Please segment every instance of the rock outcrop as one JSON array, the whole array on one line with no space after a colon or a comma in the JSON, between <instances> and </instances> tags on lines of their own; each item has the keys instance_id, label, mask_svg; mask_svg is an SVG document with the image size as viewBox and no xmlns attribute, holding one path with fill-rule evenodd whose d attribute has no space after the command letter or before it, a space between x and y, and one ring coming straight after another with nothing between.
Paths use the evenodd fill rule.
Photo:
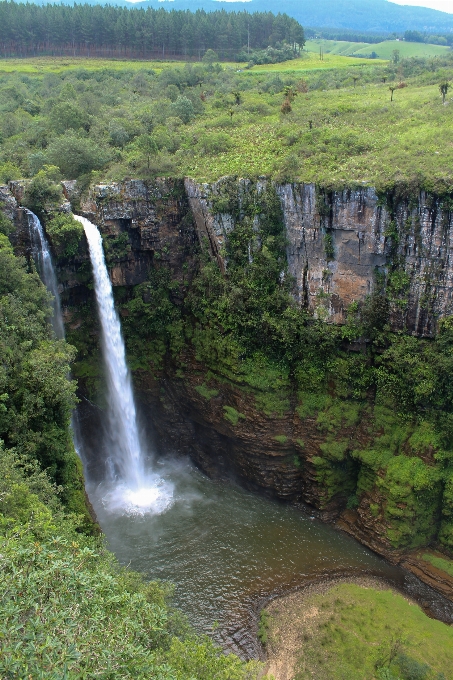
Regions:
<instances>
[{"instance_id":1,"label":"rock outcrop","mask_svg":"<svg viewBox=\"0 0 453 680\"><path fill-rule=\"evenodd\" d=\"M453 267L450 258L451 213L440 199L421 193L417 200L387 198L385 202L370 188L328 193L319 192L313 185L276 185L286 231L288 265L295 282L294 295L299 303L330 323L342 323L349 304L362 300L375 289L378 273L388 280L396 270L404 283L403 297L392 311L391 324L395 330L404 327L417 336L431 336L439 318L452 313ZM348 486L348 472L339 464L335 470L341 491L330 497L318 468L326 436L315 415L300 415L294 395L287 389L285 408L278 414L257 408L254 392L239 381L216 379L187 346L179 367L168 357L151 371L140 367L135 370L135 382L144 419L151 422L163 447L190 456L202 469L214 476L235 477L248 487L300 506L306 505L330 521L340 515L352 490ZM156 179L148 182L136 180L92 186L88 194L80 197L76 184L67 182L63 186L67 200L76 201L80 212L98 225L106 241L106 253L113 285L128 290L147 281L151 270L164 263L172 280L186 285L197 270L200 250L206 250L227 270L223 247L248 195L266 190L268 181L228 181L229 201L225 199L225 182L200 185L191 180ZM86 242L82 241L76 258L58 261L64 313L69 328L90 337L98 333L85 309L93 302ZM443 594L453 598L447 576L441 575L437 588L435 571L410 553L394 552L380 535L386 528L365 524L369 515L353 513L342 515L341 527L381 554L404 565ZM343 423L335 430L335 439L364 448L369 442L369 424L364 420L350 424ZM8 189L0 189L0 199L16 222L15 244L24 251L27 233L20 209ZM176 305L184 301L174 292ZM232 201L237 206L234 211L227 208ZM80 381L82 392L85 385L83 375ZM252 219L259 224L259 213Z\"/></svg>"}]
</instances>

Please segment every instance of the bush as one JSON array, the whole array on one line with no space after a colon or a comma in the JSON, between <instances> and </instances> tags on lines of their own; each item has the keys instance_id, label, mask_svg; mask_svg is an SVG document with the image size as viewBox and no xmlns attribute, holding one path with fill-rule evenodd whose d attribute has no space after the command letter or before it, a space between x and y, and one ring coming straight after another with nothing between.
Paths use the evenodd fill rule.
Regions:
<instances>
[{"instance_id":1,"label":"bush","mask_svg":"<svg viewBox=\"0 0 453 680\"><path fill-rule=\"evenodd\" d=\"M60 168L62 173L66 179L73 179L79 176L104 167L111 158L111 153L88 138L79 136L74 132L70 131L69 133L56 139L49 145L47 154L50 161Z\"/></svg>"},{"instance_id":2,"label":"bush","mask_svg":"<svg viewBox=\"0 0 453 680\"><path fill-rule=\"evenodd\" d=\"M16 180L21 178L22 174L19 168L11 162L8 161L0 164L0 184L4 183L5 184L12 180Z\"/></svg>"},{"instance_id":3,"label":"bush","mask_svg":"<svg viewBox=\"0 0 453 680\"><path fill-rule=\"evenodd\" d=\"M46 225L46 231L49 237L55 252L59 256L70 257L74 256L77 252L79 244L84 232L83 227L72 215L63 214L59 214Z\"/></svg>"},{"instance_id":4,"label":"bush","mask_svg":"<svg viewBox=\"0 0 453 680\"><path fill-rule=\"evenodd\" d=\"M59 183L60 175L58 167L46 165L31 181L26 188L24 196L24 204L34 212L41 218L47 212L53 211L62 203L63 199L62 189Z\"/></svg>"},{"instance_id":5,"label":"bush","mask_svg":"<svg viewBox=\"0 0 453 680\"><path fill-rule=\"evenodd\" d=\"M194 106L191 100L185 96L179 96L176 100L171 106L171 112L172 116L180 118L183 122L183 123L188 124L195 117L195 113Z\"/></svg>"}]
</instances>

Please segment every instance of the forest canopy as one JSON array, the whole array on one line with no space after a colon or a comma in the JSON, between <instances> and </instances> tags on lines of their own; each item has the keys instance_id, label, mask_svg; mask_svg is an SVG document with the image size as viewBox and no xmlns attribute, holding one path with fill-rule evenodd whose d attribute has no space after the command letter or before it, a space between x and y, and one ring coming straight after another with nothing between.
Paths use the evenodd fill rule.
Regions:
<instances>
[{"instance_id":1,"label":"forest canopy","mask_svg":"<svg viewBox=\"0 0 453 680\"><path fill-rule=\"evenodd\" d=\"M254 13L217 11L213 12L167 11L163 9L131 9L109 6L76 5L72 6L51 4L41 6L27 3L0 2L0 44L3 56L47 54L59 54L91 56L137 56L143 58L151 56L165 58L170 56L195 57L201 58L208 49L215 50L220 57L233 57L246 45L254 49L264 49L269 46L276 47L286 43L303 47L305 41L303 28L296 20L284 14L275 15L269 12Z\"/></svg>"}]
</instances>

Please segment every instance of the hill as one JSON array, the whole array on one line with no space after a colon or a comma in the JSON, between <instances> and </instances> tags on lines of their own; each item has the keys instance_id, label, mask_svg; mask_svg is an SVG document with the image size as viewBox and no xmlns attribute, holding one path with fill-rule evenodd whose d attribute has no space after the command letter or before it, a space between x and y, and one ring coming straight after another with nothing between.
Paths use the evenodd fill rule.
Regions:
<instances>
[{"instance_id":1,"label":"hill","mask_svg":"<svg viewBox=\"0 0 453 680\"><path fill-rule=\"evenodd\" d=\"M449 47L442 46L417 42L409 42L393 40L389 40L374 44L362 42L360 43L355 42L317 39L319 40L310 40L306 42L305 49L309 52L314 53L318 53L321 47L325 55L352 56L358 57L361 56L370 56L373 52L381 59L388 60L392 58L392 54L394 50L398 50L400 54L400 58L445 56L451 51Z\"/></svg>"},{"instance_id":2,"label":"hill","mask_svg":"<svg viewBox=\"0 0 453 680\"><path fill-rule=\"evenodd\" d=\"M344 28L369 31L388 32L411 30L438 32L453 31L453 14L438 11L427 8L397 5L386 0L320 0L316 3L306 0L282 0L277 5L271 0L250 0L246 2L225 2L214 0L149 0L145 2L135 3L120 1L113 3L131 7L162 7L170 9L182 9L214 11L222 8L228 11L240 11L245 9L250 12L263 11L276 12L277 10L295 18L305 26Z\"/></svg>"}]
</instances>

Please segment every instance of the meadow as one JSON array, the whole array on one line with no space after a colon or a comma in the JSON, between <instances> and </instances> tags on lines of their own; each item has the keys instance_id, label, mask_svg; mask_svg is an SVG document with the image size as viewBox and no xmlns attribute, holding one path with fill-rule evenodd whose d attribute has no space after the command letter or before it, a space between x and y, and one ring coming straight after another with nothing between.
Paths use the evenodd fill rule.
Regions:
<instances>
[{"instance_id":1,"label":"meadow","mask_svg":"<svg viewBox=\"0 0 453 680\"><path fill-rule=\"evenodd\" d=\"M453 179L453 141L451 135L452 89L443 103L438 84L453 77L453 59L403 60L397 65L388 62L326 54L323 62L315 53L304 53L302 58L280 63L246 68L239 64L185 64L178 62L91 60L60 58L0 60L1 121L0 126L0 181L35 175L47 165L55 165L66 178L84 177L86 181L109 180L160 175L191 176L200 181L213 181L224 175L269 176L280 181L305 181L330 186L372 185L381 188L404 180L442 191Z\"/></svg>"},{"instance_id":2,"label":"meadow","mask_svg":"<svg viewBox=\"0 0 453 680\"><path fill-rule=\"evenodd\" d=\"M307 680L314 677L321 680L445 680L453 675L453 630L440 622L428 618L419 607L393 591L348 583L341 583L320 594L303 595L299 593L272 604L262 618L271 658L284 658L284 654L293 654L294 674L295 680Z\"/></svg>"},{"instance_id":3,"label":"meadow","mask_svg":"<svg viewBox=\"0 0 453 680\"><path fill-rule=\"evenodd\" d=\"M319 55L320 47L323 51L325 60L328 55L338 55L351 57L357 55L363 55L367 56L376 53L380 59L388 60L392 59L392 54L394 50L398 50L401 58L445 56L452 51L450 47L419 42L408 42L400 40L389 40L374 44L320 39L315 39L306 41L304 50Z\"/></svg>"}]
</instances>

